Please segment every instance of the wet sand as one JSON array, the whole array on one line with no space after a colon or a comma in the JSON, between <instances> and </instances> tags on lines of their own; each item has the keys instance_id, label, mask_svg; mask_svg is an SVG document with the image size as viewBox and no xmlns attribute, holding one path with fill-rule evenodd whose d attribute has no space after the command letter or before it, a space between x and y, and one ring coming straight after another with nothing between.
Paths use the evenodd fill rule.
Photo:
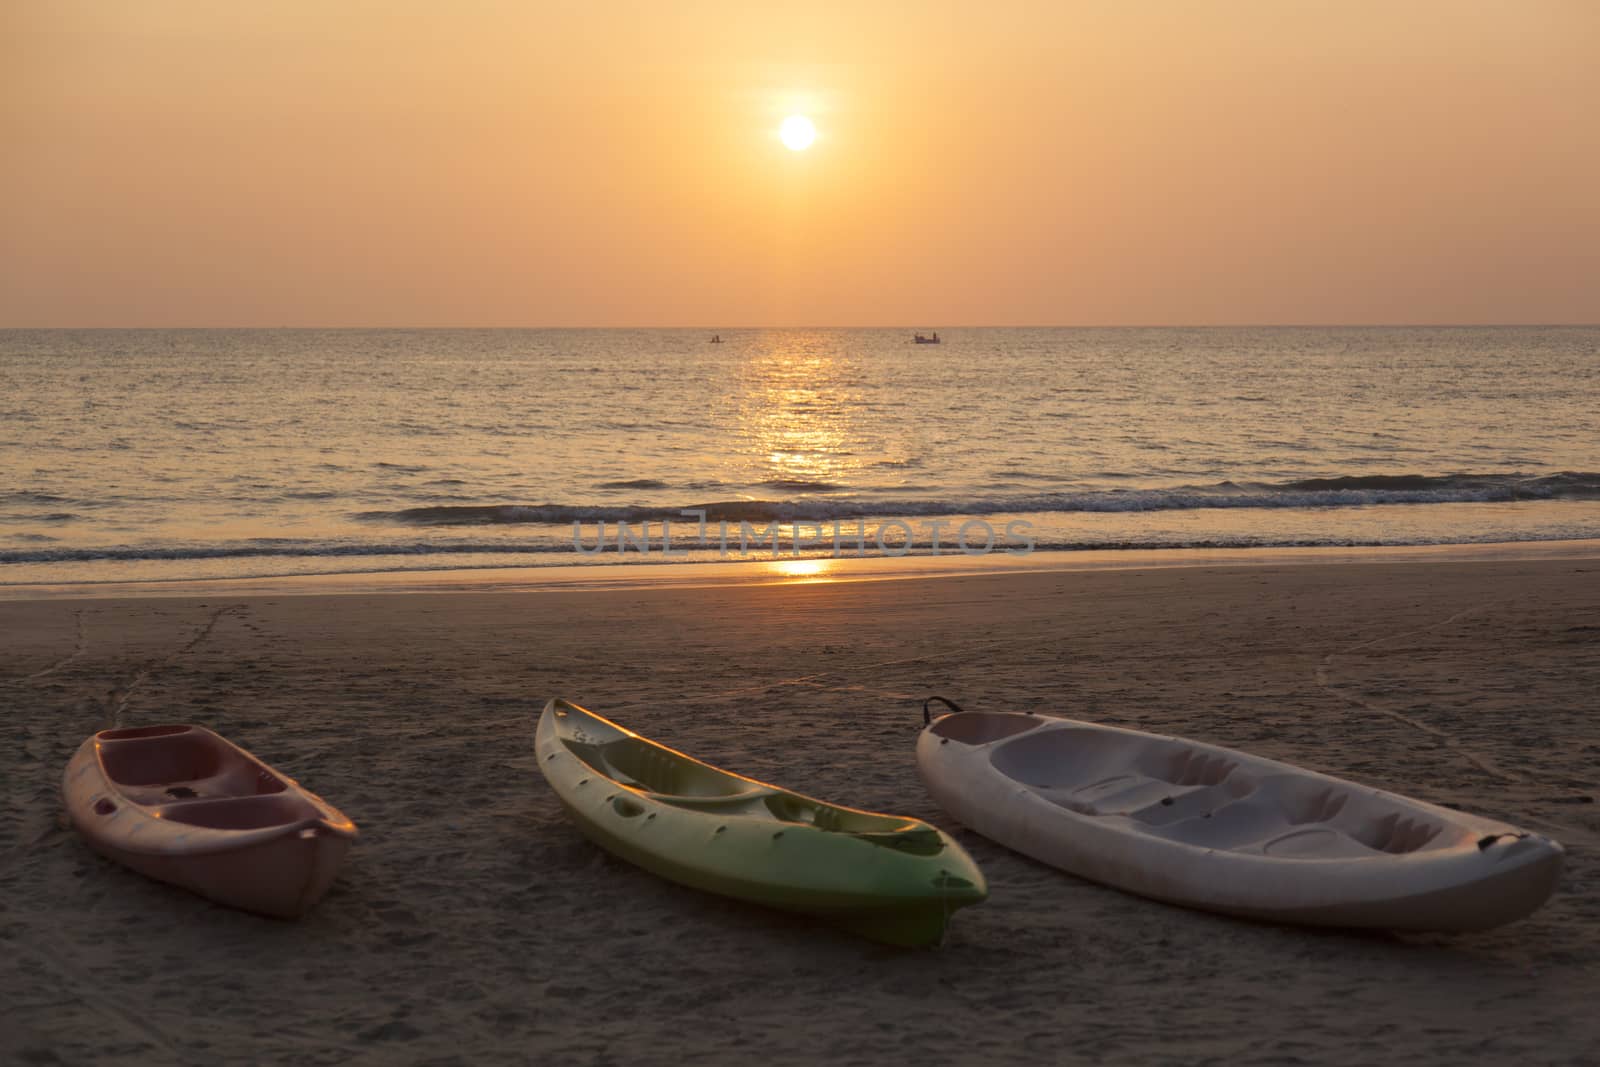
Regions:
<instances>
[{"instance_id":1,"label":"wet sand","mask_svg":"<svg viewBox=\"0 0 1600 1067\"><path fill-rule=\"evenodd\" d=\"M1600 703L1600 560L1361 563L975 575L894 581L568 591L60 599L0 602L0 783L0 1057L8 1062L351 1063L798 1063L1275 1062L1580 1063L1600 1044ZM1570 850L1557 897L1530 920L1471 936L1354 935L1251 924L1148 902L1053 871L955 827L925 796L912 764L922 696L933 691L977 709L1031 709L1192 736L1503 819L1557 837ZM959 914L943 949L911 953L669 885L598 852L566 822L531 758L532 728L544 698L558 694L705 760L846 804L919 816L953 830L990 877L991 900ZM340 805L363 829L339 880L315 913L295 924L254 918L135 876L95 856L61 823L58 776L75 747L96 728L170 721L208 724Z\"/></svg>"}]
</instances>

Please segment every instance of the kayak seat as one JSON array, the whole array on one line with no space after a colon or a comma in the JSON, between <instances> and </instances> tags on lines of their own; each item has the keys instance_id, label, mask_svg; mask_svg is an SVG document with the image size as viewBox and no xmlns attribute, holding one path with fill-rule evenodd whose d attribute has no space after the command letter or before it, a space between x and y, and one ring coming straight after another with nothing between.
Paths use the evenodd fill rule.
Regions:
<instances>
[{"instance_id":1,"label":"kayak seat","mask_svg":"<svg viewBox=\"0 0 1600 1067\"><path fill-rule=\"evenodd\" d=\"M1138 766L1147 773L1173 784L1183 786L1214 786L1226 779L1238 765L1237 761L1224 755L1189 746L1181 742L1167 741L1148 745L1138 760Z\"/></svg>"},{"instance_id":2,"label":"kayak seat","mask_svg":"<svg viewBox=\"0 0 1600 1067\"><path fill-rule=\"evenodd\" d=\"M1111 780L1117 776L1136 772L1135 761L1144 743L1137 738L1087 728L1061 728L1019 735L990 749L990 762L1000 773L1030 787L1075 790Z\"/></svg>"},{"instance_id":3,"label":"kayak seat","mask_svg":"<svg viewBox=\"0 0 1600 1067\"><path fill-rule=\"evenodd\" d=\"M1292 828L1280 806L1257 796L1227 804L1215 810L1147 829L1147 833L1198 847L1213 849L1248 851L1289 832Z\"/></svg>"},{"instance_id":4,"label":"kayak seat","mask_svg":"<svg viewBox=\"0 0 1600 1067\"><path fill-rule=\"evenodd\" d=\"M1279 858L1328 859L1365 858L1373 855L1374 851L1348 835L1327 827L1303 827L1262 843L1261 850L1264 854Z\"/></svg>"},{"instance_id":5,"label":"kayak seat","mask_svg":"<svg viewBox=\"0 0 1600 1067\"><path fill-rule=\"evenodd\" d=\"M805 797L780 791L770 793L765 799L765 805L769 812L782 821L812 825L822 830L860 835L889 834L899 833L922 824L902 817L865 812L831 805Z\"/></svg>"},{"instance_id":6,"label":"kayak seat","mask_svg":"<svg viewBox=\"0 0 1600 1067\"><path fill-rule=\"evenodd\" d=\"M1040 790L1049 800L1082 814L1100 816L1132 814L1170 799L1174 791L1171 783L1136 773L1124 773L1069 789L1056 788Z\"/></svg>"},{"instance_id":7,"label":"kayak seat","mask_svg":"<svg viewBox=\"0 0 1600 1067\"><path fill-rule=\"evenodd\" d=\"M754 788L737 794L717 795L707 795L669 794L646 790L647 795L653 799L676 807L701 811L715 810L723 811L758 807L758 803L769 791L759 788Z\"/></svg>"},{"instance_id":8,"label":"kayak seat","mask_svg":"<svg viewBox=\"0 0 1600 1067\"><path fill-rule=\"evenodd\" d=\"M636 737L626 736L599 744L563 739L568 750L600 774L634 788L661 796L665 801L680 798L732 798L749 792L759 784L714 768Z\"/></svg>"},{"instance_id":9,"label":"kayak seat","mask_svg":"<svg viewBox=\"0 0 1600 1067\"><path fill-rule=\"evenodd\" d=\"M1247 776L1233 777L1239 762L1226 756L1168 739L1069 727L1020 736L995 746L989 758L998 771L1024 784L1046 800L1080 814L1092 816L1128 816L1149 825L1162 825L1227 804L1255 790L1255 781Z\"/></svg>"},{"instance_id":10,"label":"kayak seat","mask_svg":"<svg viewBox=\"0 0 1600 1067\"><path fill-rule=\"evenodd\" d=\"M1344 803L1342 792L1316 780L1287 775L1271 775L1261 779L1229 778L1216 785L1197 789L1167 805L1139 813L1139 818L1152 826L1151 833L1200 847L1244 851L1263 850L1275 842L1285 842L1274 854L1300 856L1349 854L1350 850L1318 834L1305 834L1302 830L1338 812ZM1173 769L1179 773L1207 773L1204 767L1196 772L1193 760L1181 766L1175 762Z\"/></svg>"},{"instance_id":11,"label":"kayak seat","mask_svg":"<svg viewBox=\"0 0 1600 1067\"><path fill-rule=\"evenodd\" d=\"M1348 821L1339 829L1348 836L1373 850L1398 855L1422 850L1431 845L1440 846L1457 843L1471 837L1470 833L1448 837L1442 837L1443 827L1412 815L1394 811L1380 817Z\"/></svg>"},{"instance_id":12,"label":"kayak seat","mask_svg":"<svg viewBox=\"0 0 1600 1067\"><path fill-rule=\"evenodd\" d=\"M1226 780L1215 785L1173 789L1154 803L1129 813L1130 817L1149 826L1162 826L1198 816L1215 815L1217 811L1257 792L1260 783L1246 775L1230 775Z\"/></svg>"},{"instance_id":13,"label":"kayak seat","mask_svg":"<svg viewBox=\"0 0 1600 1067\"><path fill-rule=\"evenodd\" d=\"M945 851L945 843L937 830L930 826L918 824L910 824L899 830L887 832L857 832L850 835L877 846L891 848L903 853L925 856L937 855ZM945 875L947 885L971 886L962 879L953 879Z\"/></svg>"},{"instance_id":14,"label":"kayak seat","mask_svg":"<svg viewBox=\"0 0 1600 1067\"><path fill-rule=\"evenodd\" d=\"M110 731L100 735L99 754L107 776L129 800L142 805L158 805L176 801L225 797L244 797L281 793L287 788L286 783L256 763L207 734L168 727L155 734L136 731ZM111 737L110 734L137 734L131 737Z\"/></svg>"},{"instance_id":15,"label":"kayak seat","mask_svg":"<svg viewBox=\"0 0 1600 1067\"><path fill-rule=\"evenodd\" d=\"M272 794L267 795L193 801L159 809L162 818L181 823L213 829L244 830L291 824L321 817L318 809L297 794Z\"/></svg>"},{"instance_id":16,"label":"kayak seat","mask_svg":"<svg viewBox=\"0 0 1600 1067\"><path fill-rule=\"evenodd\" d=\"M124 739L101 739L98 746L102 763L110 779L123 787L188 782L209 778L223 771L223 751L206 736L190 732Z\"/></svg>"},{"instance_id":17,"label":"kayak seat","mask_svg":"<svg viewBox=\"0 0 1600 1067\"><path fill-rule=\"evenodd\" d=\"M1351 858L1379 853L1402 854L1424 848L1441 833L1442 828L1414 815L1400 813L1379 797L1359 793L1319 779L1289 775L1270 775L1255 782L1242 777L1199 790L1133 814L1148 833L1199 847L1269 854L1281 858L1310 859Z\"/></svg>"},{"instance_id":18,"label":"kayak seat","mask_svg":"<svg viewBox=\"0 0 1600 1067\"><path fill-rule=\"evenodd\" d=\"M1338 817L1352 798L1352 791L1325 780L1295 775L1269 775L1261 780L1259 788L1263 796L1284 810L1286 820L1292 827L1325 823Z\"/></svg>"},{"instance_id":19,"label":"kayak seat","mask_svg":"<svg viewBox=\"0 0 1600 1067\"><path fill-rule=\"evenodd\" d=\"M1394 854L1416 851L1435 843L1439 845L1454 843L1454 837L1441 837L1444 827L1411 810L1403 811L1381 794L1288 775L1269 778L1265 787L1288 814L1294 826L1324 826L1349 838L1367 849Z\"/></svg>"}]
</instances>

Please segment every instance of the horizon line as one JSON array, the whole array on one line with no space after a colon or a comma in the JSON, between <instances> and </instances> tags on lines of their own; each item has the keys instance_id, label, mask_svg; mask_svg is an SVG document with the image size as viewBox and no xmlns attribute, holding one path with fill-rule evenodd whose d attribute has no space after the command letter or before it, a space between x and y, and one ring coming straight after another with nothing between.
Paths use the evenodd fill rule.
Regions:
<instances>
[{"instance_id":1,"label":"horizon line","mask_svg":"<svg viewBox=\"0 0 1600 1067\"><path fill-rule=\"evenodd\" d=\"M1411 322L1258 322L1202 323L961 324L934 327L909 325L772 324L698 325L285 325L237 324L227 325L110 325L86 326L64 325L0 325L0 332L40 331L191 331L214 330L265 331L468 331L481 330L686 331L711 332L794 330L883 330L910 331L1079 329L1083 330L1146 329L1220 330L1227 329L1400 329L1495 328L1600 328L1600 320L1588 321Z\"/></svg>"}]
</instances>

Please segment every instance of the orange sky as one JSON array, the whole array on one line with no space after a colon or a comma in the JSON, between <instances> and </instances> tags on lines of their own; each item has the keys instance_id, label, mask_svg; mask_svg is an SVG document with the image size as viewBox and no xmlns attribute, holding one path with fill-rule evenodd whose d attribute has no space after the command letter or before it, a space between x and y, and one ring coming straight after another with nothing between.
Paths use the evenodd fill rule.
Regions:
<instances>
[{"instance_id":1,"label":"orange sky","mask_svg":"<svg viewBox=\"0 0 1600 1067\"><path fill-rule=\"evenodd\" d=\"M1262 0L1251 2L692 3L137 0L0 0L0 326L885 325L1600 322L1600 3L1595 0ZM810 151L792 154L774 136L789 111L810 113L821 135Z\"/></svg>"}]
</instances>

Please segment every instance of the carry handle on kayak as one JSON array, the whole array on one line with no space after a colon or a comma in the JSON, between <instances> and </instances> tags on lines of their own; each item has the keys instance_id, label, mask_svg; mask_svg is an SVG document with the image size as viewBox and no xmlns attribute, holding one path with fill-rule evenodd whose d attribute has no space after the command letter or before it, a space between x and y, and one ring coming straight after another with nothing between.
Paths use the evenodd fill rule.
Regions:
<instances>
[{"instance_id":1,"label":"carry handle on kayak","mask_svg":"<svg viewBox=\"0 0 1600 1067\"><path fill-rule=\"evenodd\" d=\"M932 718L930 710L931 701L938 701L944 704L955 713L961 713L965 710L953 701L938 695L932 695L925 699L923 705L923 714L925 726L931 724Z\"/></svg>"}]
</instances>

